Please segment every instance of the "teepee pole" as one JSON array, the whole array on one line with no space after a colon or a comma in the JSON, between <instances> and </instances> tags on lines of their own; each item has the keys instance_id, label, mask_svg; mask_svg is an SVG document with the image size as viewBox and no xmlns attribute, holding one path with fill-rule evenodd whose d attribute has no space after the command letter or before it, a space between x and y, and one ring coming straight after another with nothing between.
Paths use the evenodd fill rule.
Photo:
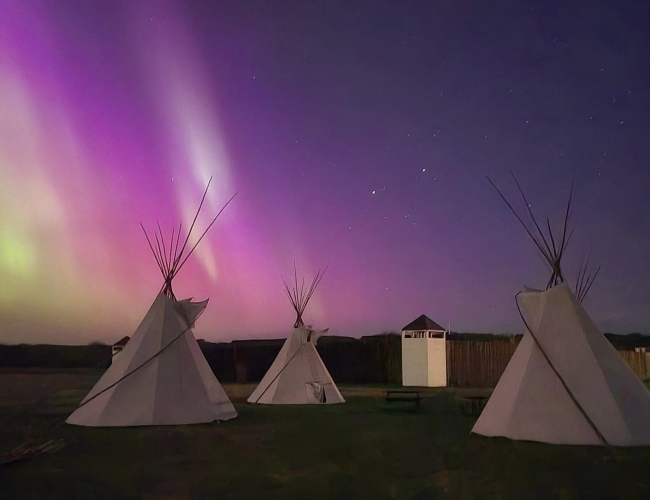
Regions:
<instances>
[{"instance_id":1,"label":"teepee pole","mask_svg":"<svg viewBox=\"0 0 650 500\"><path fill-rule=\"evenodd\" d=\"M527 210L540 236L549 255L553 255L541 229L532 211L531 205L528 201L525 195L523 190L514 174L511 169L511 174L520 193L525 204Z\"/></svg>"},{"instance_id":2,"label":"teepee pole","mask_svg":"<svg viewBox=\"0 0 650 500\"><path fill-rule=\"evenodd\" d=\"M550 266L553 267L553 262L550 256L543 247L538 240L532 233L526 224L517 213L515 209L505 197L494 182L488 177L486 177L487 179L497 192L507 206L532 240L542 255L547 261Z\"/></svg>"},{"instance_id":3,"label":"teepee pole","mask_svg":"<svg viewBox=\"0 0 650 500\"><path fill-rule=\"evenodd\" d=\"M176 268L174 274L178 273L188 259L192 254L196 248L213 225L225 209L234 199L237 196L238 192L236 192L223 206L217 214L212 220L205 230L194 245L190 250L186 257L180 263Z\"/></svg>"},{"instance_id":4,"label":"teepee pole","mask_svg":"<svg viewBox=\"0 0 650 500\"><path fill-rule=\"evenodd\" d=\"M148 235L142 223L140 223L140 225L144 233L152 253L160 270L163 275L164 277L165 275L163 265L154 249L154 248Z\"/></svg>"},{"instance_id":5,"label":"teepee pole","mask_svg":"<svg viewBox=\"0 0 650 500\"><path fill-rule=\"evenodd\" d=\"M160 259L163 264L163 268L165 275L169 275L168 263L166 259L166 257L162 249L161 250L161 246L164 248L164 245L161 245L160 240L159 242L159 237L158 232L154 230L154 233L157 251L159 255Z\"/></svg>"},{"instance_id":6,"label":"teepee pole","mask_svg":"<svg viewBox=\"0 0 650 500\"><path fill-rule=\"evenodd\" d=\"M210 185L212 180L212 175L208 181L207 185L196 213L191 224L187 235L182 246L180 252L176 256L175 260L172 264L172 270L175 271L179 261L182 257L183 253L188 242L197 219L199 215L207 194Z\"/></svg>"}]
</instances>

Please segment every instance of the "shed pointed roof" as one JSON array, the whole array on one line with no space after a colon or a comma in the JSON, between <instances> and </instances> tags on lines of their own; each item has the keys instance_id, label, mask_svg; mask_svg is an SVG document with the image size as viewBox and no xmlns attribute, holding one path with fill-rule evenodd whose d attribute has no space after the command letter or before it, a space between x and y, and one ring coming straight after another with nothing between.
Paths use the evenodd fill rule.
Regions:
<instances>
[{"instance_id":1,"label":"shed pointed roof","mask_svg":"<svg viewBox=\"0 0 650 500\"><path fill-rule=\"evenodd\" d=\"M407 325L401 330L406 331L417 331L424 330L441 331L445 331L445 329L432 320L430 318L423 314L413 321Z\"/></svg>"}]
</instances>

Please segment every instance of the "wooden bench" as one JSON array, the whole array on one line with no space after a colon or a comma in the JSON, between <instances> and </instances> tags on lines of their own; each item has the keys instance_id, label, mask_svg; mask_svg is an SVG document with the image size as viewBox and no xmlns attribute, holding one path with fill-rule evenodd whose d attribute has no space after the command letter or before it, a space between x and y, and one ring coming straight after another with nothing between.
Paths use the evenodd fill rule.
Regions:
<instances>
[{"instance_id":1,"label":"wooden bench","mask_svg":"<svg viewBox=\"0 0 650 500\"><path fill-rule=\"evenodd\" d=\"M421 395L420 391L398 390L391 390L386 392L386 403L397 402L415 402L417 407L420 407L422 399L425 399Z\"/></svg>"}]
</instances>

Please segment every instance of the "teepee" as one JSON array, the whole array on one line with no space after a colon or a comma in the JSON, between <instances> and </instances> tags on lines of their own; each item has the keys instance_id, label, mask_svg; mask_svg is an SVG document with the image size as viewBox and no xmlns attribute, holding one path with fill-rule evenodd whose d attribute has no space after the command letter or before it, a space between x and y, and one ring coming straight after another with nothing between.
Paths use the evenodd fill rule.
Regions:
<instances>
[{"instance_id":1,"label":"teepee","mask_svg":"<svg viewBox=\"0 0 650 500\"><path fill-rule=\"evenodd\" d=\"M327 404L344 403L345 401L315 348L316 341L328 330L316 331L309 326L305 325L302 317L308 303L324 274L319 271L312 282L310 287L306 290L304 280L299 287L296 273L294 273L294 285L292 289L284 282L286 292L297 316L291 333L285 342L278 355L258 386L248 399L249 403L272 404Z\"/></svg>"},{"instance_id":2,"label":"teepee","mask_svg":"<svg viewBox=\"0 0 650 500\"><path fill-rule=\"evenodd\" d=\"M554 237L548 222L548 239L542 232L518 183L517 184L534 224L535 236L499 191L503 199L533 240L551 270L551 277L545 291L527 288L516 296L516 303L526 329L524 336L472 431L477 434L557 444L623 446L650 445L650 393L593 322L581 304L597 274L586 276L586 264L579 269L575 295L563 278L561 260L568 244L567 229L571 200L570 194L561 238Z\"/></svg>"},{"instance_id":3,"label":"teepee","mask_svg":"<svg viewBox=\"0 0 650 500\"><path fill-rule=\"evenodd\" d=\"M231 200L227 202L186 255L185 250L209 187L209 182L187 236L179 249L181 225L176 234L172 231L171 241L166 245L159 227L155 234L154 245L144 229L144 233L164 279L163 286L141 323L120 354L77 408L65 421L70 424L88 426L113 426L181 425L233 419L238 414L203 355L192 331L196 321L205 309L209 300L194 302L189 299L177 301L172 288L172 281L207 232Z\"/></svg>"}]
</instances>

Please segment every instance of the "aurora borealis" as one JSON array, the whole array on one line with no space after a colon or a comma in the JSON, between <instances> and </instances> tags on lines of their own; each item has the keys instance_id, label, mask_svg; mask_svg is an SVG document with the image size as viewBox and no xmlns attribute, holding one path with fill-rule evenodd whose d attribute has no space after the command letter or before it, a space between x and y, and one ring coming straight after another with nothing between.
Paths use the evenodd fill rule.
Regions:
<instances>
[{"instance_id":1,"label":"aurora borealis","mask_svg":"<svg viewBox=\"0 0 650 500\"><path fill-rule=\"evenodd\" d=\"M173 284L178 297L211 298L196 335L213 341L283 335L294 319L279 278L297 267L309 279L317 269L330 266L306 313L306 319L334 334L356 336L397 329L423 313L458 331L513 332L521 329L513 297L523 284L541 287L547 275L531 244L484 179L487 174L515 196L508 169L515 170L539 216L560 219L572 177L577 176L573 220L576 230L566 265L571 280L585 253L603 269L585 305L603 330L621 332L650 330L650 238L648 182L650 87L648 8L599 1L587 7L540 1L466 2L315 2L0 0L0 342L88 343L130 336L163 283L138 223L152 229L158 220L167 233L182 220L186 228L210 175L214 179L200 229L236 190L238 194Z\"/></svg>"}]
</instances>

